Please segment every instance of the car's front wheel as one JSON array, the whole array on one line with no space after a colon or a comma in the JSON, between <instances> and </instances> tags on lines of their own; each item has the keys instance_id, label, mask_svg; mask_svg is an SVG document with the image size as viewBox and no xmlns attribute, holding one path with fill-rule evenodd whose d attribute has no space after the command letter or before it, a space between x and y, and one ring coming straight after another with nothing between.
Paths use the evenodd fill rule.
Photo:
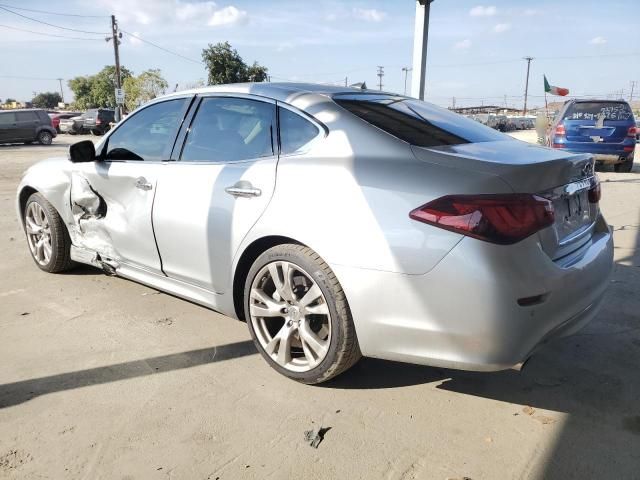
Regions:
<instances>
[{"instance_id":1,"label":"car's front wheel","mask_svg":"<svg viewBox=\"0 0 640 480\"><path fill-rule=\"evenodd\" d=\"M60 216L53 206L39 193L34 193L28 198L24 211L24 223L27 240L32 257L38 267L43 270L52 273L58 273L69 269L75 265L70 256L71 241L67 230Z\"/></svg>"},{"instance_id":2,"label":"car's front wheel","mask_svg":"<svg viewBox=\"0 0 640 480\"><path fill-rule=\"evenodd\" d=\"M263 253L254 263L247 276L244 295L245 314L251 335L259 351L271 366L284 375L302 383L315 384L326 381L345 371L357 362L361 355L352 318L344 292L331 269L314 251L301 245L286 244L274 247Z\"/></svg>"},{"instance_id":3,"label":"car's front wheel","mask_svg":"<svg viewBox=\"0 0 640 480\"><path fill-rule=\"evenodd\" d=\"M43 145L50 145L52 142L53 137L51 133L48 131L44 130L40 132L39 133L37 137L39 143Z\"/></svg>"}]
</instances>

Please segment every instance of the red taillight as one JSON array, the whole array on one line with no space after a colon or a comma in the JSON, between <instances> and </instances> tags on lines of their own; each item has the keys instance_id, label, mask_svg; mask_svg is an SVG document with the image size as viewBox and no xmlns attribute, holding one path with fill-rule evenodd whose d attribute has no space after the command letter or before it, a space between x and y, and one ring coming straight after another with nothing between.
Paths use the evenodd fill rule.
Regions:
<instances>
[{"instance_id":1,"label":"red taillight","mask_svg":"<svg viewBox=\"0 0 640 480\"><path fill-rule=\"evenodd\" d=\"M637 127L633 126L631 127L629 127L627 135L629 137L635 138L638 132L638 131Z\"/></svg>"},{"instance_id":2,"label":"red taillight","mask_svg":"<svg viewBox=\"0 0 640 480\"><path fill-rule=\"evenodd\" d=\"M595 183L590 189L588 192L588 198L590 203L597 203L600 201L601 197L601 188L599 180L598 180L596 176Z\"/></svg>"},{"instance_id":3,"label":"red taillight","mask_svg":"<svg viewBox=\"0 0 640 480\"><path fill-rule=\"evenodd\" d=\"M98 125L102 124L101 123L101 120L98 118L96 118L95 124Z\"/></svg>"},{"instance_id":4,"label":"red taillight","mask_svg":"<svg viewBox=\"0 0 640 480\"><path fill-rule=\"evenodd\" d=\"M563 136L567 133L563 124L558 124L556 127L555 131L555 135L558 136Z\"/></svg>"},{"instance_id":5,"label":"red taillight","mask_svg":"<svg viewBox=\"0 0 640 480\"><path fill-rule=\"evenodd\" d=\"M482 240L499 244L512 244L520 241L536 232L553 224L554 220L554 212L552 202L536 195L526 194L504 194L490 195L451 195L442 197L432 201L412 211L409 215L412 219Z\"/></svg>"}]
</instances>

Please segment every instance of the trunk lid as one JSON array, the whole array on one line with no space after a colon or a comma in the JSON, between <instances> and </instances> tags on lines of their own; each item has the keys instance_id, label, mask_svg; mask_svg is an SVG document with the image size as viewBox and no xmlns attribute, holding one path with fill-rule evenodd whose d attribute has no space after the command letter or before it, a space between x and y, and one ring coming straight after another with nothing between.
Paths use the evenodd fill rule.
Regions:
<instances>
[{"instance_id":1,"label":"trunk lid","mask_svg":"<svg viewBox=\"0 0 640 480\"><path fill-rule=\"evenodd\" d=\"M550 149L514 140L472 143L428 148L412 146L415 157L420 160L464 171L473 171L498 176L510 186L515 193L531 193L547 198L553 202L555 215L554 225L538 233L543 250L554 260L560 259L581 247L591 239L591 235L598 213L598 205L589 203L588 192L595 184L594 163L592 156L588 154L572 154L559 150ZM450 194L465 194L453 190Z\"/></svg>"},{"instance_id":2,"label":"trunk lid","mask_svg":"<svg viewBox=\"0 0 640 480\"><path fill-rule=\"evenodd\" d=\"M581 142L598 144L599 143L619 143L624 141L628 133L629 125L629 121L611 120L605 120L599 124L594 120L572 120L566 119L563 121L565 128L567 141L572 142Z\"/></svg>"}]
</instances>

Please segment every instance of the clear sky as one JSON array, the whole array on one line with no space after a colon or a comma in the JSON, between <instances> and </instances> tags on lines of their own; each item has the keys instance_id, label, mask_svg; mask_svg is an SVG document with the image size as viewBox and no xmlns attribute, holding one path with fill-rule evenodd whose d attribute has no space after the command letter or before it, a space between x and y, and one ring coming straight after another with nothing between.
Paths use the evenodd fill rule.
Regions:
<instances>
[{"instance_id":1,"label":"clear sky","mask_svg":"<svg viewBox=\"0 0 640 480\"><path fill-rule=\"evenodd\" d=\"M116 14L121 29L193 60L175 56L125 34L121 47L121 64L137 73L150 68L159 68L172 87L184 88L207 75L199 62L202 48L208 44L228 40L248 62L256 61L268 67L273 79L335 83L366 81L369 88L377 85L376 66L384 66L384 89L403 93L404 81L403 66L411 66L415 0L262 0L90 0L0 0L0 98L30 99L34 92L58 90L57 78L69 79L75 76L94 73L113 61L113 49L100 32L109 32L109 14ZM553 85L570 88L572 95L605 96L623 90L628 97L631 80L640 80L640 6L639 0L573 0L503 1L435 0L432 5L427 70L427 99L442 105L450 105L455 95L457 105L505 104L522 106L526 66L523 56L531 56L530 105L543 104L543 72ZM10 6L83 16L54 15L20 9L13 11L50 24L84 32L60 29L22 17L1 8ZM75 38L60 38L10 29L6 27ZM72 96L64 82L66 100ZM640 84L636 90L640 99Z\"/></svg>"}]
</instances>

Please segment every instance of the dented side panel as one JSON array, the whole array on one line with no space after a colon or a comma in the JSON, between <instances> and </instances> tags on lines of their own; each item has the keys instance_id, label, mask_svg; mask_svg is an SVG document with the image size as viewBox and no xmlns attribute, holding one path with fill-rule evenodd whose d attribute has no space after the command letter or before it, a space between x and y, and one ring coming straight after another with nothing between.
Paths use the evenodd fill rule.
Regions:
<instances>
[{"instance_id":1,"label":"dented side panel","mask_svg":"<svg viewBox=\"0 0 640 480\"><path fill-rule=\"evenodd\" d=\"M157 182L158 172L163 164L144 162L97 162L95 163L75 164L71 177L70 204L73 220L69 227L69 231L73 244L83 249L96 252L102 260L112 265L126 264L161 274L161 264L154 237L151 219L151 214Z\"/></svg>"}]
</instances>

